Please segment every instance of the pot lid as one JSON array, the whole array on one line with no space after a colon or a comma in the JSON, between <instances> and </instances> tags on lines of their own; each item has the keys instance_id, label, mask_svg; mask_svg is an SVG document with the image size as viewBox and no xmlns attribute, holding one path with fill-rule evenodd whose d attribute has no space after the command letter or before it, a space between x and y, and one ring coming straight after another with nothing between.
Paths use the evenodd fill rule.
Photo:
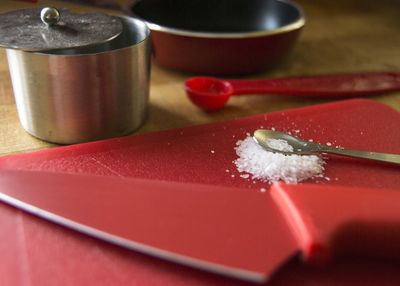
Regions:
<instances>
[{"instance_id":1,"label":"pot lid","mask_svg":"<svg viewBox=\"0 0 400 286\"><path fill-rule=\"evenodd\" d=\"M84 13L72 13L66 8L58 8L47 7L31 9L21 10L0 14L0 47L25 50L26 51L41 51L81 47L108 41L116 37L122 32L123 26L121 22L118 18L103 13L91 11Z\"/></svg>"}]
</instances>

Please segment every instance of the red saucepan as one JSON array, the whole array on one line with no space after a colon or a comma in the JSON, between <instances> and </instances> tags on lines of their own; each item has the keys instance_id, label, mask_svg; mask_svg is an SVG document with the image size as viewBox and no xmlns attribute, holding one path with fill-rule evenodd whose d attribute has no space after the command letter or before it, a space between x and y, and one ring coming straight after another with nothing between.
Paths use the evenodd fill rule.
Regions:
<instances>
[{"instance_id":1,"label":"red saucepan","mask_svg":"<svg viewBox=\"0 0 400 286\"><path fill-rule=\"evenodd\" d=\"M294 3L284 0L220 0L216 1L206 0L140 0L135 2L128 8L132 13L146 22L152 31L152 39L155 62L163 66L182 71L200 74L219 75L240 75L262 71L280 61L294 45L305 22L305 17L301 8Z\"/></svg>"}]
</instances>

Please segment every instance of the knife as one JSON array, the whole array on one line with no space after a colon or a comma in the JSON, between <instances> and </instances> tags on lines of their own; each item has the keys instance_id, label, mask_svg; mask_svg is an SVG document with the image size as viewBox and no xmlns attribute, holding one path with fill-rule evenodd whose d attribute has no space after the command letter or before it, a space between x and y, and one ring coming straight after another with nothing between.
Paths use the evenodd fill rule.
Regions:
<instances>
[{"instance_id":1,"label":"knife","mask_svg":"<svg viewBox=\"0 0 400 286\"><path fill-rule=\"evenodd\" d=\"M294 185L278 183L273 185L268 192L208 185L89 175L17 170L5 170L0 172L0 200L35 215L85 234L134 250L182 264L233 277L256 282L264 282L286 261L297 255L310 264L326 264L334 254L361 254L400 258L400 192L393 190L380 190L305 184Z\"/></svg>"}]
</instances>

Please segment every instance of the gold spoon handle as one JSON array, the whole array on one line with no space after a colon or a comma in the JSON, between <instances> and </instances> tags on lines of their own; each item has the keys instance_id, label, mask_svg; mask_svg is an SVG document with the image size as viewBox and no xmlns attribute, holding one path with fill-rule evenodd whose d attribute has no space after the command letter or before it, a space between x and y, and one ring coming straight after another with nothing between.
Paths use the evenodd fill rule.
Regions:
<instances>
[{"instance_id":1,"label":"gold spoon handle","mask_svg":"<svg viewBox=\"0 0 400 286\"><path fill-rule=\"evenodd\" d=\"M365 151L356 150L344 149L337 148L321 145L323 147L318 151L323 152L324 152L351 157L360 158L378 161L390 163L399 164L400 166L400 155L395 154L381 153Z\"/></svg>"}]
</instances>

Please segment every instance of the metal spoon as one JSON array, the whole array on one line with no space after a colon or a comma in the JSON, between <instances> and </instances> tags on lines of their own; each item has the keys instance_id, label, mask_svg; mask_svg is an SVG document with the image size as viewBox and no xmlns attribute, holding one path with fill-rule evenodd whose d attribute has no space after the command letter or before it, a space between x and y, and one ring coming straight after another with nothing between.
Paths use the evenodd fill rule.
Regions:
<instances>
[{"instance_id":1,"label":"metal spoon","mask_svg":"<svg viewBox=\"0 0 400 286\"><path fill-rule=\"evenodd\" d=\"M373 160L390 163L400 164L400 155L394 154L381 153L346 149L331 147L307 141L302 140L297 137L284 133L276 131L259 129L254 132L253 137L258 144L268 151L278 153L282 153L286 155L296 154L301 155L316 155L320 153L331 153L346 156L366 159ZM293 147L293 151L284 151L275 149L268 144L268 139L278 139L286 141L289 145Z\"/></svg>"},{"instance_id":2,"label":"metal spoon","mask_svg":"<svg viewBox=\"0 0 400 286\"><path fill-rule=\"evenodd\" d=\"M305 96L324 97L343 97L360 96L391 92L400 90L400 73L390 72L366 72L364 73L357 73L330 75L325 75L281 78L257 80L225 80L209 77L195 77L188 79L185 83L185 89L187 94L192 102L199 107L205 110L215 110L223 107L232 95L259 94L275 94Z\"/></svg>"}]
</instances>

